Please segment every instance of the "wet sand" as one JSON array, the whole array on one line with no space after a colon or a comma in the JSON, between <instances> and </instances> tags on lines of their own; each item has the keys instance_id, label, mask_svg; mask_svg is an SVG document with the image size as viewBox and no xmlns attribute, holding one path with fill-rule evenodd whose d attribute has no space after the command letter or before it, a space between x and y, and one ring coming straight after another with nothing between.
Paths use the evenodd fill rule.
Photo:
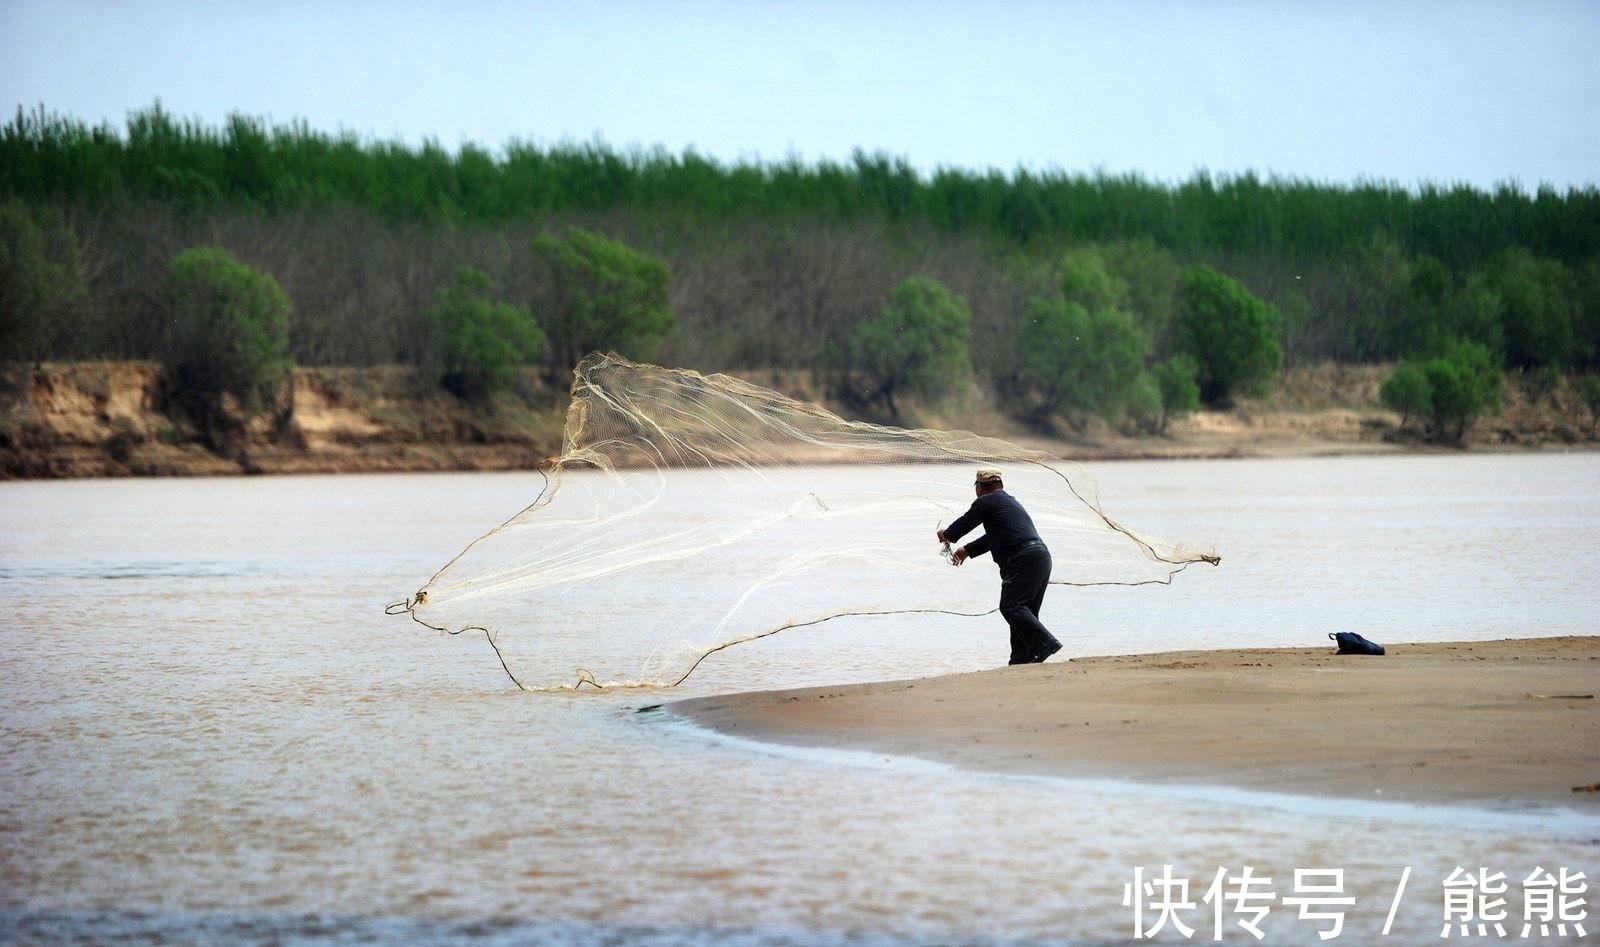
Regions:
<instances>
[{"instance_id":1,"label":"wet sand","mask_svg":"<svg viewBox=\"0 0 1600 947\"><path fill-rule=\"evenodd\" d=\"M1008 773L1123 778L1156 783L1225 785L1264 791L1417 802L1561 805L1600 810L1600 652L1600 635L1479 642L1390 645L1386 656L1339 656L1328 648L1203 651L1083 658L928 679L707 697L676 702L669 709L726 734L804 746L867 750L925 758L970 769Z\"/></svg>"}]
</instances>

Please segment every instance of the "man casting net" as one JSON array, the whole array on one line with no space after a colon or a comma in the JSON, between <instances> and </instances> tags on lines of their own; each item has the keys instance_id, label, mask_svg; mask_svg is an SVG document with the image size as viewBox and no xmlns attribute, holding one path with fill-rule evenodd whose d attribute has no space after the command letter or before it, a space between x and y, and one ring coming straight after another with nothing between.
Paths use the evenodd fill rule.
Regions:
<instances>
[{"instance_id":1,"label":"man casting net","mask_svg":"<svg viewBox=\"0 0 1600 947\"><path fill-rule=\"evenodd\" d=\"M993 579L950 567L933 533L968 509L973 467L1005 466L1006 490L1025 498L1034 524L1053 554L1052 585L1125 585L1166 582L1193 562L1218 560L1207 553L1135 534L1101 512L1094 482L1080 466L1000 440L962 432L901 429L845 420L821 408L733 378L637 364L613 355L590 355L576 368L561 455L546 465L544 489L531 506L471 544L395 610L445 632L483 631L519 688L678 684L713 654L747 641L847 617L938 612L977 616L995 611ZM862 634L882 634L884 623L862 622Z\"/></svg>"}]
</instances>

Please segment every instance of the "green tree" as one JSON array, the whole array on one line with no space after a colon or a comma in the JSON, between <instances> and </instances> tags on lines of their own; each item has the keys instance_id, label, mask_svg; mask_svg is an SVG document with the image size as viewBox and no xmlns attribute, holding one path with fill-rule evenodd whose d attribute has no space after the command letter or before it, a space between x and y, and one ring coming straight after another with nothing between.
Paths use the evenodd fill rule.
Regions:
<instances>
[{"instance_id":1,"label":"green tree","mask_svg":"<svg viewBox=\"0 0 1600 947\"><path fill-rule=\"evenodd\" d=\"M1191 356L1176 355L1156 365L1151 372L1157 385L1160 411L1156 431L1164 434L1170 421L1192 413L1200 408L1200 393L1197 381L1198 367Z\"/></svg>"},{"instance_id":2,"label":"green tree","mask_svg":"<svg viewBox=\"0 0 1600 947\"><path fill-rule=\"evenodd\" d=\"M1536 258L1524 248L1514 247L1499 254L1486 270L1487 281L1502 302L1501 314L1505 344L1505 362L1509 367L1524 368L1547 365L1565 366L1584 355L1577 333L1580 321L1578 294L1571 274L1559 261Z\"/></svg>"},{"instance_id":3,"label":"green tree","mask_svg":"<svg viewBox=\"0 0 1600 947\"><path fill-rule=\"evenodd\" d=\"M1103 309L1124 309L1128 293L1127 284L1111 273L1101 248L1092 246L1076 247L1063 254L1057 273L1057 284L1064 299L1080 305L1091 312Z\"/></svg>"},{"instance_id":4,"label":"green tree","mask_svg":"<svg viewBox=\"0 0 1600 947\"><path fill-rule=\"evenodd\" d=\"M1144 433L1162 434L1165 430L1161 394L1158 382L1152 371L1143 371L1128 388L1124 395L1122 412L1124 420L1129 421Z\"/></svg>"},{"instance_id":5,"label":"green tree","mask_svg":"<svg viewBox=\"0 0 1600 947\"><path fill-rule=\"evenodd\" d=\"M85 300L86 292L79 264L77 241L68 228L58 220L43 221L19 203L0 205L0 361L45 359L54 356L55 338L71 335L69 323Z\"/></svg>"},{"instance_id":6,"label":"green tree","mask_svg":"<svg viewBox=\"0 0 1600 947\"><path fill-rule=\"evenodd\" d=\"M663 336L677 323L666 294L671 271L664 262L594 233L570 227L559 236L541 235L532 241L533 253L548 266L552 293L543 316L556 371L565 371L590 351L614 351L632 359L647 360L654 357Z\"/></svg>"},{"instance_id":7,"label":"green tree","mask_svg":"<svg viewBox=\"0 0 1600 947\"><path fill-rule=\"evenodd\" d=\"M1086 411L1110 418L1123 411L1130 388L1137 382L1143 369L1144 341L1127 313L1108 308L1092 312L1075 301L1030 299L1019 338L1021 349L1019 379L1036 401L1038 412L1044 416L1068 409Z\"/></svg>"},{"instance_id":8,"label":"green tree","mask_svg":"<svg viewBox=\"0 0 1600 947\"><path fill-rule=\"evenodd\" d=\"M1585 367L1600 367L1600 256L1585 261L1574 270L1577 287L1578 319L1577 333L1579 346L1578 356Z\"/></svg>"},{"instance_id":9,"label":"green tree","mask_svg":"<svg viewBox=\"0 0 1600 947\"><path fill-rule=\"evenodd\" d=\"M1336 316L1327 320L1334 357L1340 361L1373 362L1394 358L1401 352L1408 323L1411 270L1405 247L1399 239L1385 228L1374 233L1350 251L1332 255L1342 273L1343 297Z\"/></svg>"},{"instance_id":10,"label":"green tree","mask_svg":"<svg viewBox=\"0 0 1600 947\"><path fill-rule=\"evenodd\" d=\"M1182 271L1169 252L1159 247L1147 236L1137 240L1109 245L1100 249L1107 270L1124 290L1116 306L1132 315L1136 326L1150 342L1151 350L1159 357L1172 352L1171 334L1175 293Z\"/></svg>"},{"instance_id":11,"label":"green tree","mask_svg":"<svg viewBox=\"0 0 1600 947\"><path fill-rule=\"evenodd\" d=\"M1433 430L1436 438L1455 443L1461 442L1470 423L1480 415L1498 409L1503 376L1484 346L1470 342L1461 342L1452 347L1446 354L1429 360L1423 368L1428 384L1433 420Z\"/></svg>"},{"instance_id":12,"label":"green tree","mask_svg":"<svg viewBox=\"0 0 1600 947\"><path fill-rule=\"evenodd\" d=\"M1450 331L1446 323L1446 308L1454 293L1453 280L1447 268L1436 258L1424 255L1412 261L1401 323L1397 330L1397 350L1403 356L1413 356L1438 350L1443 337Z\"/></svg>"},{"instance_id":13,"label":"green tree","mask_svg":"<svg viewBox=\"0 0 1600 947\"><path fill-rule=\"evenodd\" d=\"M877 317L856 327L851 338L853 361L869 382L868 401L882 401L893 416L898 416L897 393L913 391L929 401L937 401L953 388L962 385L972 372L969 357L970 313L966 303L935 280L913 276L898 285Z\"/></svg>"},{"instance_id":14,"label":"green tree","mask_svg":"<svg viewBox=\"0 0 1600 947\"><path fill-rule=\"evenodd\" d=\"M546 339L531 314L508 303L493 299L490 277L470 267L460 267L450 282L437 288L428 316L442 330L444 351L441 383L450 391L468 400L483 400L507 385L517 366L537 361L543 354Z\"/></svg>"},{"instance_id":15,"label":"green tree","mask_svg":"<svg viewBox=\"0 0 1600 947\"><path fill-rule=\"evenodd\" d=\"M1448 297L1442 309L1441 327L1427 349L1419 349L1418 354L1435 354L1446 349L1455 341L1470 341L1479 343L1494 355L1505 351L1505 334L1503 316L1504 304L1501 296L1493 287L1490 279L1480 272L1468 275L1463 286Z\"/></svg>"},{"instance_id":16,"label":"green tree","mask_svg":"<svg viewBox=\"0 0 1600 947\"><path fill-rule=\"evenodd\" d=\"M1178 326L1180 349L1196 359L1202 398L1209 404L1227 403L1238 393L1252 394L1261 391L1277 372L1281 362L1278 315L1270 306L1250 293L1240 283L1203 265L1186 270L1179 283Z\"/></svg>"},{"instance_id":17,"label":"green tree","mask_svg":"<svg viewBox=\"0 0 1600 947\"><path fill-rule=\"evenodd\" d=\"M1415 361L1407 360L1399 363L1380 387L1379 395L1383 404L1402 414L1401 426L1405 427L1412 416L1428 416L1432 410L1431 388L1428 377L1422 364Z\"/></svg>"},{"instance_id":18,"label":"green tree","mask_svg":"<svg viewBox=\"0 0 1600 947\"><path fill-rule=\"evenodd\" d=\"M244 417L253 416L275 402L293 367L287 354L290 302L273 277L257 272L220 247L198 247L179 252L170 265L166 291L170 330L166 348L166 365L175 391L218 409L224 396L231 396Z\"/></svg>"}]
</instances>

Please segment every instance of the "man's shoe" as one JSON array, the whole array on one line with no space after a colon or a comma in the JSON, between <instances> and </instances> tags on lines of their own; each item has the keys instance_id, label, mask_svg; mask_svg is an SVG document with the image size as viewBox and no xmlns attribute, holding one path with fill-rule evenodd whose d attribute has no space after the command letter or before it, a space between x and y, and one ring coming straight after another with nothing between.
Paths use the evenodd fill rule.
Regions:
<instances>
[{"instance_id":1,"label":"man's shoe","mask_svg":"<svg viewBox=\"0 0 1600 947\"><path fill-rule=\"evenodd\" d=\"M1061 649L1061 642L1053 640L1033 656L1030 663L1042 663Z\"/></svg>"}]
</instances>

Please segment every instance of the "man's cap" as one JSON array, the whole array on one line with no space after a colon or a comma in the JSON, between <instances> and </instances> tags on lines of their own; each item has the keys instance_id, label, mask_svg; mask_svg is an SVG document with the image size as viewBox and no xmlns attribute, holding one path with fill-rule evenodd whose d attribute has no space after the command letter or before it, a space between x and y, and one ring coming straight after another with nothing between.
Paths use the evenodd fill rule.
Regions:
<instances>
[{"instance_id":1,"label":"man's cap","mask_svg":"<svg viewBox=\"0 0 1600 947\"><path fill-rule=\"evenodd\" d=\"M997 483L1001 483L1003 478L1000 470L992 467L979 468L976 474L976 484Z\"/></svg>"}]
</instances>

